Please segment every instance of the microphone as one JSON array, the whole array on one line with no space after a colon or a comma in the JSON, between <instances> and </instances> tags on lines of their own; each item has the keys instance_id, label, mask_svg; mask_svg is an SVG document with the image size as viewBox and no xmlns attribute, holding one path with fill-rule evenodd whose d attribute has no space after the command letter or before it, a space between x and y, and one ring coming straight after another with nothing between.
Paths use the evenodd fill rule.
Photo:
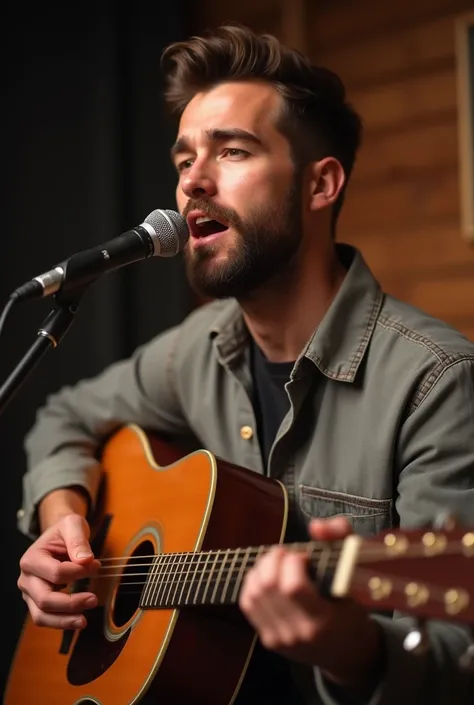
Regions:
<instances>
[{"instance_id":1,"label":"microphone","mask_svg":"<svg viewBox=\"0 0 474 705\"><path fill-rule=\"evenodd\" d=\"M186 220L176 211L156 209L150 213L140 225L103 244L83 251L73 255L55 267L35 277L15 290L10 298L16 301L50 296L60 291L65 292L83 287L93 282L102 274L153 256L170 257L177 255L185 245L189 237Z\"/></svg>"}]
</instances>

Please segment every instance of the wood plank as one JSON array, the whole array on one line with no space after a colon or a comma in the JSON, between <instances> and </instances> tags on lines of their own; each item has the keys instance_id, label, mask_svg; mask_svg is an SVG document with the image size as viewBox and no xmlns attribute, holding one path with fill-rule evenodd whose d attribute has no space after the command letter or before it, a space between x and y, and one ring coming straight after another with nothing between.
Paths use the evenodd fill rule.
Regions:
<instances>
[{"instance_id":1,"label":"wood plank","mask_svg":"<svg viewBox=\"0 0 474 705\"><path fill-rule=\"evenodd\" d=\"M415 277L410 281L406 281L404 285L405 295L416 306L446 321L452 321L456 319L470 317L474 320L474 265L471 276L457 277L447 280L439 280L435 279L424 281Z\"/></svg>"},{"instance_id":2,"label":"wood plank","mask_svg":"<svg viewBox=\"0 0 474 705\"><path fill-rule=\"evenodd\" d=\"M381 236L386 232L425 226L429 223L446 222L449 218L454 219L459 218L459 176L457 168L440 171L426 170L415 173L405 180L392 183L384 182L380 184L375 183L367 188L363 183L359 185L356 180L348 186L347 197L340 219L340 231L349 235L366 232L379 232Z\"/></svg>"},{"instance_id":3,"label":"wood plank","mask_svg":"<svg viewBox=\"0 0 474 705\"><path fill-rule=\"evenodd\" d=\"M358 87L388 82L438 66L444 68L453 65L455 54L455 41L454 20L451 15L429 22L412 26L366 40L337 47L330 46L323 50L318 49L317 43L311 42L311 60L326 66L339 74L349 90L354 90Z\"/></svg>"},{"instance_id":4,"label":"wood plank","mask_svg":"<svg viewBox=\"0 0 474 705\"><path fill-rule=\"evenodd\" d=\"M474 78L472 74L474 70L472 52L469 48L470 44L469 36L474 26L474 11L467 15L460 17L456 25L456 44L458 65L457 76L458 100L458 125L461 198L461 211L463 234L466 240L474 241L474 155L473 151L474 137L474 108L472 92L472 82Z\"/></svg>"},{"instance_id":5,"label":"wood plank","mask_svg":"<svg viewBox=\"0 0 474 705\"><path fill-rule=\"evenodd\" d=\"M365 89L348 93L348 97L363 119L366 131L380 131L394 128L409 123L422 124L425 119L432 118L434 114L443 114L452 113L457 110L457 94L456 77L452 68L426 76L415 75L405 80L392 83L373 89Z\"/></svg>"},{"instance_id":6,"label":"wood plank","mask_svg":"<svg viewBox=\"0 0 474 705\"><path fill-rule=\"evenodd\" d=\"M424 225L417 229L411 228L395 230L383 234L369 231L352 235L341 230L337 240L353 245L359 249L369 265L377 275L385 278L390 275L396 278L407 276L431 277L435 273L445 272L448 276L462 271L465 266L474 266L474 246L466 242L462 237L459 221L452 219L443 224L437 223L430 226Z\"/></svg>"},{"instance_id":7,"label":"wood plank","mask_svg":"<svg viewBox=\"0 0 474 705\"><path fill-rule=\"evenodd\" d=\"M279 36L281 29L281 5L273 0L241 0L230 7L227 3L220 0L204 0L200 3L192 2L188 11L188 24L192 29L192 33L200 32L208 28L214 28L222 24L233 23L240 23L248 26L258 32L269 32Z\"/></svg>"},{"instance_id":8,"label":"wood plank","mask_svg":"<svg viewBox=\"0 0 474 705\"><path fill-rule=\"evenodd\" d=\"M474 298L472 294L474 290L474 265L471 265L471 274L462 278L452 276L448 278L437 278L435 274L431 279L420 281L420 277L415 274L411 276L396 276L388 274L378 277L383 290L390 295L423 311L434 317L444 321L469 338L474 339Z\"/></svg>"},{"instance_id":9,"label":"wood plank","mask_svg":"<svg viewBox=\"0 0 474 705\"><path fill-rule=\"evenodd\" d=\"M353 174L354 182L360 183L376 179L389 179L393 182L408 177L414 170L457 168L458 160L458 146L457 123L454 113L433 123L401 127L385 133L367 133L362 144Z\"/></svg>"},{"instance_id":10,"label":"wood plank","mask_svg":"<svg viewBox=\"0 0 474 705\"><path fill-rule=\"evenodd\" d=\"M403 0L382 3L378 0L340 0L326 3L308 2L308 25L312 42L320 50L326 50L330 47L336 47L367 40L383 33L392 33L416 24L422 24L443 16L454 15L472 8L472 0Z\"/></svg>"},{"instance_id":11,"label":"wood plank","mask_svg":"<svg viewBox=\"0 0 474 705\"><path fill-rule=\"evenodd\" d=\"M451 324L461 333L472 342L474 342L474 320L470 319L466 320L462 319L463 320L453 320Z\"/></svg>"}]
</instances>

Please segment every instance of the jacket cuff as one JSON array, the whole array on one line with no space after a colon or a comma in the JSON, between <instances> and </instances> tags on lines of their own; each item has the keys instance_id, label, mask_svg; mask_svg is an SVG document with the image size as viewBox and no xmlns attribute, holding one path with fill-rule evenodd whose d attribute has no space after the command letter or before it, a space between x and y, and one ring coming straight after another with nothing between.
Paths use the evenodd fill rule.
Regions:
<instances>
[{"instance_id":1,"label":"jacket cuff","mask_svg":"<svg viewBox=\"0 0 474 705\"><path fill-rule=\"evenodd\" d=\"M413 627L413 621L408 618L393 619L382 615L372 614L372 618L379 622L383 630L386 653L385 668L374 688L373 692L360 700L339 688L335 688L324 678L319 669L315 669L315 681L320 701L324 705L401 705L432 705L449 702L453 705L467 702L465 693L472 687L472 680L459 669L457 660L469 645L469 637L466 629L447 623L432 622L427 628L427 635L431 645L426 653L418 655L405 650L403 643L406 636Z\"/></svg>"},{"instance_id":2,"label":"jacket cuff","mask_svg":"<svg viewBox=\"0 0 474 705\"><path fill-rule=\"evenodd\" d=\"M66 449L53 456L46 458L25 474L23 484L23 505L17 512L17 526L22 533L33 540L37 539L40 533L37 513L39 502L51 491L75 486L82 488L89 499L89 512L93 511L101 479L102 473L100 464L94 460L91 464L91 456L83 457L78 463L77 449L73 452Z\"/></svg>"}]
</instances>

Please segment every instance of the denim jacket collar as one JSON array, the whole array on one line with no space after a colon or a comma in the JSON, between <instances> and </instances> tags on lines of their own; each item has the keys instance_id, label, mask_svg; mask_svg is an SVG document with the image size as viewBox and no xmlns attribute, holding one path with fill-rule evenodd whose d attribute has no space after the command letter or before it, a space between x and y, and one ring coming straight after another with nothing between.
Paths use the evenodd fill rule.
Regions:
<instances>
[{"instance_id":1,"label":"denim jacket collar","mask_svg":"<svg viewBox=\"0 0 474 705\"><path fill-rule=\"evenodd\" d=\"M304 358L309 360L327 377L340 381L353 382L371 339L383 301L384 295L361 254L355 247L338 243L337 248L340 259L347 267L346 277L318 327L314 332L300 356L292 374L296 376ZM234 300L224 302L208 331L215 342L220 360L225 364L229 364L241 356L245 349L249 334L245 325L238 302Z\"/></svg>"}]
</instances>

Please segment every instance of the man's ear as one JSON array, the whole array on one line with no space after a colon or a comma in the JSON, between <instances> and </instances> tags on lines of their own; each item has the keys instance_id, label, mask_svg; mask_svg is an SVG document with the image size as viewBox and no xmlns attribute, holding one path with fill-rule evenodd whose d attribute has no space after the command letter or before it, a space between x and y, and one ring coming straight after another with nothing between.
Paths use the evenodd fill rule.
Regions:
<instances>
[{"instance_id":1,"label":"man's ear","mask_svg":"<svg viewBox=\"0 0 474 705\"><path fill-rule=\"evenodd\" d=\"M344 187L346 179L344 170L340 162L335 157L327 157L319 161L312 162L309 166L309 209L314 211L331 206L335 203Z\"/></svg>"}]
</instances>

